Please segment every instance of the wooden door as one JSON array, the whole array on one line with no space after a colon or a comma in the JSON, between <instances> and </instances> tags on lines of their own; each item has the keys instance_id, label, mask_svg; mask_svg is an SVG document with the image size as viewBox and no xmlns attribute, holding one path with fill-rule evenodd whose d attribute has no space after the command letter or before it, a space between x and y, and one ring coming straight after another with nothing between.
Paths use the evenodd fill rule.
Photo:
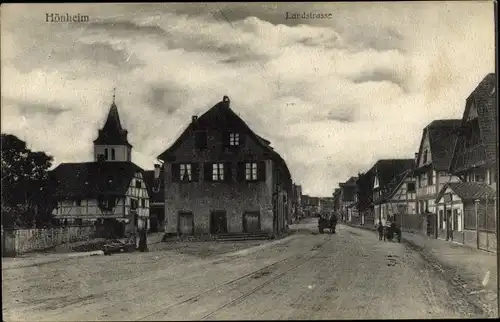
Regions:
<instances>
[{"instance_id":1,"label":"wooden door","mask_svg":"<svg viewBox=\"0 0 500 322\"><path fill-rule=\"evenodd\" d=\"M447 209L446 212L446 238L447 240L452 239L452 213L451 209Z\"/></svg>"},{"instance_id":2,"label":"wooden door","mask_svg":"<svg viewBox=\"0 0 500 322\"><path fill-rule=\"evenodd\" d=\"M211 221L210 230L211 234L216 234L227 233L228 229L227 228L227 219L226 212L224 211L213 211L211 214Z\"/></svg>"},{"instance_id":3,"label":"wooden door","mask_svg":"<svg viewBox=\"0 0 500 322\"><path fill-rule=\"evenodd\" d=\"M243 217L243 228L244 232L248 233L252 233L260 231L260 213L258 212L246 212Z\"/></svg>"},{"instance_id":4,"label":"wooden door","mask_svg":"<svg viewBox=\"0 0 500 322\"><path fill-rule=\"evenodd\" d=\"M179 215L178 228L178 232L183 235L190 235L194 234L194 218L193 213L189 212L180 212Z\"/></svg>"}]
</instances>

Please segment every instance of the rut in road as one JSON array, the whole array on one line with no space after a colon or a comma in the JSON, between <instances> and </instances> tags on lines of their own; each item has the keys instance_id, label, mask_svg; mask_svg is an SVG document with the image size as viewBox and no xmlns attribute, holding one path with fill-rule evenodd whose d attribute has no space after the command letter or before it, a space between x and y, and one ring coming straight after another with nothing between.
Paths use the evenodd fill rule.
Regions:
<instances>
[{"instance_id":1,"label":"rut in road","mask_svg":"<svg viewBox=\"0 0 500 322\"><path fill-rule=\"evenodd\" d=\"M175 308L175 311L188 312L191 314L198 314L203 316L192 319L199 320L206 319L218 312L228 307L237 303L256 292L270 283L284 276L317 256L321 249L326 243L331 242L331 238L327 238L312 248L308 246L300 251L299 255L295 254L284 259L244 275L240 277L214 287L180 302L176 303L138 319L138 320L155 319L164 319L168 311ZM231 287L223 292L228 295L232 292L237 292L240 287L251 286L251 289L229 301L224 301L224 304L214 303L206 303L209 305L201 305L200 300L209 302L213 301L217 302L217 298L213 293L218 292L215 294L219 296L220 288ZM290 261L291 267L287 264L281 265L276 272L270 272L270 269L283 263ZM205 307L216 307L216 309L206 313L200 311ZM257 280L267 275L274 275L262 283ZM316 252L313 256L303 256L303 251ZM284 271L279 272L282 266L285 266ZM189 305L194 305L191 309ZM256 286L251 284L257 284Z\"/></svg>"}]
</instances>

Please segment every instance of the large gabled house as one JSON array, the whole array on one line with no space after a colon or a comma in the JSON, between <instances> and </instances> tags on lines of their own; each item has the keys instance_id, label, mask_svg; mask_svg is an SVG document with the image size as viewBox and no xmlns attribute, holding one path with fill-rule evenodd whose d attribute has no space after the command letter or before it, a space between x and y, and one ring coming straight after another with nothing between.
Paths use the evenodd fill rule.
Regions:
<instances>
[{"instance_id":1,"label":"large gabled house","mask_svg":"<svg viewBox=\"0 0 500 322\"><path fill-rule=\"evenodd\" d=\"M465 108L461 124L458 129L451 160L449 166L448 172L458 177L460 181L445 184L440 190L436 199L438 206L438 224L440 228L439 237L445 239L472 245L489 250L496 250L496 223L498 216L496 209L497 198L496 187L498 180L498 166L497 157L498 139L497 135L498 109L496 89L496 75L491 73L484 78L466 99Z\"/></svg>"},{"instance_id":2,"label":"large gabled house","mask_svg":"<svg viewBox=\"0 0 500 322\"><path fill-rule=\"evenodd\" d=\"M416 164L414 172L417 185L416 195L417 203L417 212L425 223L421 228L424 234L435 237L441 227L437 225L436 215L437 211L436 206L434 202L438 193L445 183L459 181L458 177L454 176L448 172L449 164L453 153L453 149L456 139L456 131L461 124L461 120L452 119L446 120L434 120L424 128L418 153L416 155Z\"/></svg>"},{"instance_id":3,"label":"large gabled house","mask_svg":"<svg viewBox=\"0 0 500 322\"><path fill-rule=\"evenodd\" d=\"M218 235L227 233L256 232L264 232L275 236L286 232L291 210L292 184L291 175L285 162L279 154L270 146L270 142L257 135L230 107L230 99L225 95L222 100L199 117L193 116L189 125L176 141L157 158L162 161L165 185L165 229L167 234L184 235L203 234Z\"/></svg>"},{"instance_id":4,"label":"large gabled house","mask_svg":"<svg viewBox=\"0 0 500 322\"><path fill-rule=\"evenodd\" d=\"M113 100L107 119L97 138L94 142L94 162L62 163L49 173L49 176L57 205L52 212L55 219L61 224L84 225L92 224L96 225L100 236L109 236L122 237L126 234L133 233L142 228L149 229L149 194L144 178L144 171L139 167L131 162L131 152L132 146L127 139L127 131L122 128L116 104Z\"/></svg>"},{"instance_id":5,"label":"large gabled house","mask_svg":"<svg viewBox=\"0 0 500 322\"><path fill-rule=\"evenodd\" d=\"M369 170L373 174L372 197L374 209L374 214L375 224L381 223L384 224L388 221L389 214L385 205L385 196L390 193L393 188L392 182L394 182L398 176L405 172L414 168L414 159L384 159L376 162L374 166Z\"/></svg>"}]
</instances>

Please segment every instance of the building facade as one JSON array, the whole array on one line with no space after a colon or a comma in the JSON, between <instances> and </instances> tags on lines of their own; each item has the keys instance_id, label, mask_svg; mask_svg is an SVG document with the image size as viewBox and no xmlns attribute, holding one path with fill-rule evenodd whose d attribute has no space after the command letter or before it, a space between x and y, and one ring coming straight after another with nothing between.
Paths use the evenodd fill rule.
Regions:
<instances>
[{"instance_id":1,"label":"building facade","mask_svg":"<svg viewBox=\"0 0 500 322\"><path fill-rule=\"evenodd\" d=\"M443 186L436 199L438 206L438 224L440 228L439 238L470 244L474 244L479 248L491 251L496 251L497 238L496 233L496 223L498 219L496 187L498 180L498 168L496 152L498 141L497 125L498 119L497 113L496 74L488 74L471 93L466 100L462 121L458 131L448 172L459 178L459 182L448 183Z\"/></svg>"},{"instance_id":2,"label":"building facade","mask_svg":"<svg viewBox=\"0 0 500 322\"><path fill-rule=\"evenodd\" d=\"M190 124L173 145L157 158L163 162L163 168L165 187L165 230L167 234L179 234L183 235L206 234L214 235L227 233L254 232L267 232L278 236L286 231L291 212L292 181L290 173L284 160L274 150L268 141L255 134L248 126L230 107L229 97L224 96L223 100L199 117L193 116Z\"/></svg>"},{"instance_id":3,"label":"building facade","mask_svg":"<svg viewBox=\"0 0 500 322\"><path fill-rule=\"evenodd\" d=\"M340 191L340 216L342 221L351 222L353 213L353 206L355 202L356 189L356 185L357 177L352 177L344 183L339 183Z\"/></svg>"},{"instance_id":4,"label":"building facade","mask_svg":"<svg viewBox=\"0 0 500 322\"><path fill-rule=\"evenodd\" d=\"M456 139L456 132L462 120L449 119L451 120L434 120L424 128L418 153L416 155L416 166L414 172L417 185L416 195L417 201L417 212L422 218L424 223L421 228L422 232L427 235L432 237L436 237L443 232L441 227L438 223L438 216L437 206L435 202L437 195L443 186L449 182L459 182L458 177L454 176L448 172L449 164L453 153L453 149Z\"/></svg>"}]
</instances>

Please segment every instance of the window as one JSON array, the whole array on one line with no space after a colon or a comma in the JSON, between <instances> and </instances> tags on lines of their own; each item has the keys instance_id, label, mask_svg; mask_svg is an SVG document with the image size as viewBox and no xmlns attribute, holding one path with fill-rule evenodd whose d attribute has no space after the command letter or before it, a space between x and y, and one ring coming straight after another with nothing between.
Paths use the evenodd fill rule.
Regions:
<instances>
[{"instance_id":1,"label":"window","mask_svg":"<svg viewBox=\"0 0 500 322\"><path fill-rule=\"evenodd\" d=\"M428 150L424 150L423 159L423 164L426 164L428 160Z\"/></svg>"},{"instance_id":2,"label":"window","mask_svg":"<svg viewBox=\"0 0 500 322\"><path fill-rule=\"evenodd\" d=\"M105 148L104 151L104 159L107 160L108 160L109 157L108 152L108 148Z\"/></svg>"},{"instance_id":3,"label":"window","mask_svg":"<svg viewBox=\"0 0 500 322\"><path fill-rule=\"evenodd\" d=\"M434 180L433 181L434 177L434 171L432 170L430 170L428 174L428 185L432 185Z\"/></svg>"},{"instance_id":4,"label":"window","mask_svg":"<svg viewBox=\"0 0 500 322\"><path fill-rule=\"evenodd\" d=\"M415 183L411 182L413 183L407 183L407 192L410 193L414 193L415 191Z\"/></svg>"},{"instance_id":5,"label":"window","mask_svg":"<svg viewBox=\"0 0 500 322\"><path fill-rule=\"evenodd\" d=\"M142 208L146 208L146 199L141 199L141 206Z\"/></svg>"},{"instance_id":6,"label":"window","mask_svg":"<svg viewBox=\"0 0 500 322\"><path fill-rule=\"evenodd\" d=\"M222 163L215 163L213 164L212 165L212 181L223 181L224 179L224 164Z\"/></svg>"},{"instance_id":7,"label":"window","mask_svg":"<svg viewBox=\"0 0 500 322\"><path fill-rule=\"evenodd\" d=\"M230 133L229 140L229 145L232 146L239 146L240 142L239 137L239 133Z\"/></svg>"},{"instance_id":8,"label":"window","mask_svg":"<svg viewBox=\"0 0 500 322\"><path fill-rule=\"evenodd\" d=\"M245 178L248 182L249 181L257 180L257 163L251 162L253 163L245 163Z\"/></svg>"},{"instance_id":9,"label":"window","mask_svg":"<svg viewBox=\"0 0 500 322\"><path fill-rule=\"evenodd\" d=\"M111 160L115 160L115 149L113 148L111 148Z\"/></svg>"},{"instance_id":10,"label":"window","mask_svg":"<svg viewBox=\"0 0 500 322\"><path fill-rule=\"evenodd\" d=\"M107 210L111 210L115 207L116 203L116 199L112 197L101 197L98 199L99 207L102 209Z\"/></svg>"},{"instance_id":11,"label":"window","mask_svg":"<svg viewBox=\"0 0 500 322\"><path fill-rule=\"evenodd\" d=\"M135 187L140 189L142 187L141 182L140 180L136 179L135 182Z\"/></svg>"},{"instance_id":12,"label":"window","mask_svg":"<svg viewBox=\"0 0 500 322\"><path fill-rule=\"evenodd\" d=\"M192 179L192 168L191 164L180 164L180 180L183 181L191 181Z\"/></svg>"},{"instance_id":13,"label":"window","mask_svg":"<svg viewBox=\"0 0 500 322\"><path fill-rule=\"evenodd\" d=\"M130 206L131 210L136 210L138 207L138 200L134 199L131 199L131 201Z\"/></svg>"},{"instance_id":14,"label":"window","mask_svg":"<svg viewBox=\"0 0 500 322\"><path fill-rule=\"evenodd\" d=\"M443 221L445 220L443 214L444 213L443 210L439 210L439 215L438 219L439 229L443 229Z\"/></svg>"},{"instance_id":15,"label":"window","mask_svg":"<svg viewBox=\"0 0 500 322\"><path fill-rule=\"evenodd\" d=\"M75 201L75 205L77 206L81 206L82 200L79 199Z\"/></svg>"},{"instance_id":16,"label":"window","mask_svg":"<svg viewBox=\"0 0 500 322\"><path fill-rule=\"evenodd\" d=\"M207 132L205 131L198 131L196 132L195 133L195 144L197 148L202 149L206 148L207 146Z\"/></svg>"}]
</instances>

